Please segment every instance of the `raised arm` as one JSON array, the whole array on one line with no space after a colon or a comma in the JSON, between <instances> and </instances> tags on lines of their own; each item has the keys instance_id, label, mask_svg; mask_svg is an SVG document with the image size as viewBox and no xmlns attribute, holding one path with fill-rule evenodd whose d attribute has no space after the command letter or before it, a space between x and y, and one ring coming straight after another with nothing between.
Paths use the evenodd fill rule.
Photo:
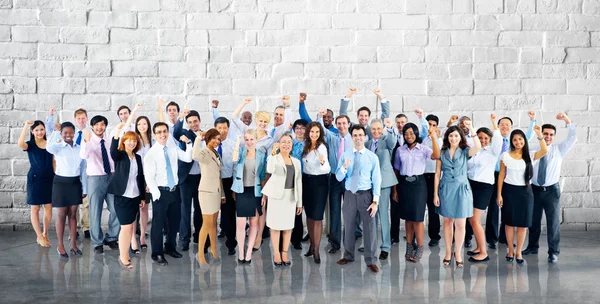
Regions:
<instances>
[{"instance_id":1,"label":"raised arm","mask_svg":"<svg viewBox=\"0 0 600 304\"><path fill-rule=\"evenodd\" d=\"M305 120L309 122L312 122L312 119L310 117L306 108L305 101L307 98L307 94L305 93L300 93L299 102L299 112L300 118Z\"/></svg>"},{"instance_id":2,"label":"raised arm","mask_svg":"<svg viewBox=\"0 0 600 304\"><path fill-rule=\"evenodd\" d=\"M342 154L342 156L338 162L338 167L336 171L336 179L341 182L342 181L346 178L347 173L347 169L350 164L352 160L349 158L345 158L344 154Z\"/></svg>"},{"instance_id":3,"label":"raised arm","mask_svg":"<svg viewBox=\"0 0 600 304\"><path fill-rule=\"evenodd\" d=\"M55 107L51 106L49 109L48 115L46 119L46 134L48 138L51 134L52 134L54 130L53 130L52 126L54 126L54 119Z\"/></svg>"},{"instance_id":4,"label":"raised arm","mask_svg":"<svg viewBox=\"0 0 600 304\"><path fill-rule=\"evenodd\" d=\"M241 112L244 108L247 105L253 100L247 96L240 105L233 111L231 115L234 117L239 117Z\"/></svg>"},{"instance_id":5,"label":"raised arm","mask_svg":"<svg viewBox=\"0 0 600 304\"><path fill-rule=\"evenodd\" d=\"M137 113L139 109L143 107L143 104L139 103L137 103L134 107L134 108L130 114L126 122L122 128L116 132L115 133L116 137L117 135L119 136L121 135L120 132L122 129L126 130L134 131L135 129L134 127L134 130L130 130L131 126L131 125L136 118L135 114Z\"/></svg>"},{"instance_id":6,"label":"raised arm","mask_svg":"<svg viewBox=\"0 0 600 304\"><path fill-rule=\"evenodd\" d=\"M535 111L528 111L528 113L527 113L530 119L530 122L529 127L526 133L526 140L529 142L532 138L534 134L534 126L536 125L536 121L535 117L536 115Z\"/></svg>"},{"instance_id":7,"label":"raised arm","mask_svg":"<svg viewBox=\"0 0 600 304\"><path fill-rule=\"evenodd\" d=\"M17 143L18 147L25 151L28 150L28 145L25 141L26 135L28 134L31 127L32 125L33 127L34 121L32 120L27 120L25 123Z\"/></svg>"},{"instance_id":8,"label":"raised arm","mask_svg":"<svg viewBox=\"0 0 600 304\"><path fill-rule=\"evenodd\" d=\"M161 98L159 98L158 103L158 122L165 122L164 109L164 100Z\"/></svg>"},{"instance_id":9,"label":"raised arm","mask_svg":"<svg viewBox=\"0 0 600 304\"><path fill-rule=\"evenodd\" d=\"M187 144L186 145L186 149L185 151L177 147L177 153L178 159L184 162L188 163L192 162L192 144L190 139L189 139L184 135L182 135L179 140L183 143Z\"/></svg>"},{"instance_id":10,"label":"raised arm","mask_svg":"<svg viewBox=\"0 0 600 304\"><path fill-rule=\"evenodd\" d=\"M428 123L425 119L423 110L419 108L418 108L414 110L414 111L418 118L421 125L421 130L420 135L422 140L424 140L428 135L429 131L429 127Z\"/></svg>"},{"instance_id":11,"label":"raised arm","mask_svg":"<svg viewBox=\"0 0 600 304\"><path fill-rule=\"evenodd\" d=\"M471 136L475 138L473 141L474 145L473 147L469 149L469 152L468 157L471 157L475 155L479 152L481 148L481 144L479 140L475 137L477 137L471 121L469 120L465 120L464 122L467 127L469 128L470 134Z\"/></svg>"},{"instance_id":12,"label":"raised arm","mask_svg":"<svg viewBox=\"0 0 600 304\"><path fill-rule=\"evenodd\" d=\"M60 140L62 143L62 138L59 131L61 126L57 124L55 127L55 132L53 132L47 141L46 150L49 153L54 155L57 154L60 149L60 145L56 142Z\"/></svg>"},{"instance_id":13,"label":"raised arm","mask_svg":"<svg viewBox=\"0 0 600 304\"><path fill-rule=\"evenodd\" d=\"M437 140L437 133L435 132L436 131L432 129L430 130L429 131L429 137L431 138L432 144L432 149L433 153L432 153L430 158L434 160L440 158L440 149Z\"/></svg>"},{"instance_id":14,"label":"raised arm","mask_svg":"<svg viewBox=\"0 0 600 304\"><path fill-rule=\"evenodd\" d=\"M556 118L565 121L566 125L567 125L568 133L567 138L560 143L558 145L559 150L562 155L563 156L567 154L574 146L577 141L576 127L575 126L571 121L568 116L563 113L559 113Z\"/></svg>"},{"instance_id":15,"label":"raised arm","mask_svg":"<svg viewBox=\"0 0 600 304\"><path fill-rule=\"evenodd\" d=\"M548 152L548 148L541 132L541 127L536 125L535 127L534 125L534 130L537 136L538 141L539 139L540 150L536 151L534 155L534 159L532 160L537 160L541 158Z\"/></svg>"},{"instance_id":16,"label":"raised arm","mask_svg":"<svg viewBox=\"0 0 600 304\"><path fill-rule=\"evenodd\" d=\"M489 115L491 116L490 117L491 123L493 129L491 130L499 130L497 118L497 115L493 113Z\"/></svg>"},{"instance_id":17,"label":"raised arm","mask_svg":"<svg viewBox=\"0 0 600 304\"><path fill-rule=\"evenodd\" d=\"M91 134L90 130L86 129L82 131L83 140L81 143L80 153L80 157L83 159L88 159L90 154L90 152L88 148L87 149L87 145L91 138Z\"/></svg>"},{"instance_id":18,"label":"raised arm","mask_svg":"<svg viewBox=\"0 0 600 304\"><path fill-rule=\"evenodd\" d=\"M234 150L232 154L232 160L235 164L236 163L239 161L239 152L241 140L241 136L240 134L237 138Z\"/></svg>"},{"instance_id":19,"label":"raised arm","mask_svg":"<svg viewBox=\"0 0 600 304\"><path fill-rule=\"evenodd\" d=\"M213 118L213 125L215 120L216 121L219 117L221 117L218 109L219 101L217 100L212 100L212 104L211 111Z\"/></svg>"},{"instance_id":20,"label":"raised arm","mask_svg":"<svg viewBox=\"0 0 600 304\"><path fill-rule=\"evenodd\" d=\"M347 115L347 108L351 98L357 91L357 89L355 88L349 88L345 97L341 99L340 104L339 116L340 115Z\"/></svg>"},{"instance_id":21,"label":"raised arm","mask_svg":"<svg viewBox=\"0 0 600 304\"><path fill-rule=\"evenodd\" d=\"M380 101L382 111L381 114L381 119L382 121L387 118L389 118L390 112L390 105L388 101L384 96L381 90L382 89L377 88L372 92L377 96L379 101Z\"/></svg>"}]
</instances>

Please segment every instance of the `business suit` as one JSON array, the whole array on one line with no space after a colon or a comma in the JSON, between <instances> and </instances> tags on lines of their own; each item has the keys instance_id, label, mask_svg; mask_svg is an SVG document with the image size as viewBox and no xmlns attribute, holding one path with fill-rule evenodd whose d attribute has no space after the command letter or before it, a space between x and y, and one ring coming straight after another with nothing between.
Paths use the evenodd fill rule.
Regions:
<instances>
[{"instance_id":1,"label":"business suit","mask_svg":"<svg viewBox=\"0 0 600 304\"><path fill-rule=\"evenodd\" d=\"M292 230L294 227L296 208L302 207L302 174L300 161L296 158L290 157L294 168L294 174L293 189L285 189L287 173L288 169L282 156L279 154L267 157L267 163L266 172L272 175L263 188L262 193L268 197L266 224L270 228L274 230Z\"/></svg>"},{"instance_id":2,"label":"business suit","mask_svg":"<svg viewBox=\"0 0 600 304\"><path fill-rule=\"evenodd\" d=\"M190 242L191 230L190 224L191 220L192 206L193 205L193 219L194 231L193 238L196 243L198 236L202 224L202 220L197 189L201 178L201 174L189 174L194 164L193 162L187 163L182 161L178 161L178 177L180 189L181 218L179 224L179 236L181 244L184 248ZM194 144L196 138L196 134L189 130L183 129L184 120L178 120L173 129L173 135L176 141L180 143L179 139L183 134ZM180 145L185 152L185 143Z\"/></svg>"},{"instance_id":3,"label":"business suit","mask_svg":"<svg viewBox=\"0 0 600 304\"><path fill-rule=\"evenodd\" d=\"M398 184L392 165L392 152L396 145L396 137L391 134L381 135L374 145L374 140L370 139L365 143L365 147L375 153L379 160L381 174L382 178L381 187L381 193L378 211L377 212L377 221L381 221L381 227L382 241L381 250L389 253L391 248L390 229L390 218L389 214L390 204L390 198L392 187Z\"/></svg>"},{"instance_id":4,"label":"business suit","mask_svg":"<svg viewBox=\"0 0 600 304\"><path fill-rule=\"evenodd\" d=\"M128 225L133 223L139 211L139 201L144 198L146 188L141 155L134 153L137 168L137 177L136 181L139 195L135 198L124 197L128 183L131 166L131 161L126 151L118 150L119 140L113 137L111 146L110 153L115 165L115 169L108 187L107 192L115 196L115 209L120 225Z\"/></svg>"},{"instance_id":5,"label":"business suit","mask_svg":"<svg viewBox=\"0 0 600 304\"><path fill-rule=\"evenodd\" d=\"M219 155L213 150L207 147L201 148L200 147L201 138L196 138L195 145L193 150L192 157L194 160L198 161L204 173L202 176L198 189L201 202L201 210L203 215L212 215L219 212L221 203L221 198L226 197L221 178L221 171L222 161Z\"/></svg>"}]
</instances>

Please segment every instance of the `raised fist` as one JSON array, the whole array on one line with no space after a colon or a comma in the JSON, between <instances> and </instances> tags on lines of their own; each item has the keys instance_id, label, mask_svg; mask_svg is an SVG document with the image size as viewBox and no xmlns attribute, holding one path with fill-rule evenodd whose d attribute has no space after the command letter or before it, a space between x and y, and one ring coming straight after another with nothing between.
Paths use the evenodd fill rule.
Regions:
<instances>
[{"instance_id":1,"label":"raised fist","mask_svg":"<svg viewBox=\"0 0 600 304\"><path fill-rule=\"evenodd\" d=\"M379 99L383 99L383 95L381 89L377 88L373 90L373 93L378 96Z\"/></svg>"},{"instance_id":2,"label":"raised fist","mask_svg":"<svg viewBox=\"0 0 600 304\"><path fill-rule=\"evenodd\" d=\"M392 120L389 118L385 118L383 122L385 127L388 128L393 128Z\"/></svg>"},{"instance_id":3,"label":"raised fist","mask_svg":"<svg viewBox=\"0 0 600 304\"><path fill-rule=\"evenodd\" d=\"M497 118L497 115L493 113L489 115L491 116L490 117L493 122L495 122Z\"/></svg>"},{"instance_id":4,"label":"raised fist","mask_svg":"<svg viewBox=\"0 0 600 304\"><path fill-rule=\"evenodd\" d=\"M61 125L60 123L55 123L54 126L54 130L56 131L60 131Z\"/></svg>"},{"instance_id":5,"label":"raised fist","mask_svg":"<svg viewBox=\"0 0 600 304\"><path fill-rule=\"evenodd\" d=\"M34 123L34 121L32 120L28 120L25 122L25 126L27 127L31 127Z\"/></svg>"},{"instance_id":6,"label":"raised fist","mask_svg":"<svg viewBox=\"0 0 600 304\"><path fill-rule=\"evenodd\" d=\"M86 130L83 130L82 134L85 142L88 142L91 138L91 133L88 129L84 129Z\"/></svg>"},{"instance_id":7,"label":"raised fist","mask_svg":"<svg viewBox=\"0 0 600 304\"><path fill-rule=\"evenodd\" d=\"M458 121L459 117L458 115L452 115L449 120L447 126L449 127L454 124Z\"/></svg>"},{"instance_id":8,"label":"raised fist","mask_svg":"<svg viewBox=\"0 0 600 304\"><path fill-rule=\"evenodd\" d=\"M303 103L307 98L307 94L305 93L300 93L299 98L300 103Z\"/></svg>"},{"instance_id":9,"label":"raised fist","mask_svg":"<svg viewBox=\"0 0 600 304\"><path fill-rule=\"evenodd\" d=\"M49 109L49 115L54 115L55 111L55 107L53 106L52 105Z\"/></svg>"},{"instance_id":10,"label":"raised fist","mask_svg":"<svg viewBox=\"0 0 600 304\"><path fill-rule=\"evenodd\" d=\"M183 134L180 138L180 141L184 143L190 142L189 141L189 139L184 135Z\"/></svg>"},{"instance_id":11,"label":"raised fist","mask_svg":"<svg viewBox=\"0 0 600 304\"><path fill-rule=\"evenodd\" d=\"M218 108L219 102L218 100L212 100L212 107L214 108Z\"/></svg>"},{"instance_id":12,"label":"raised fist","mask_svg":"<svg viewBox=\"0 0 600 304\"><path fill-rule=\"evenodd\" d=\"M121 122L122 123L120 123L116 126L116 130L119 131L121 131L123 128L125 124Z\"/></svg>"},{"instance_id":13,"label":"raised fist","mask_svg":"<svg viewBox=\"0 0 600 304\"><path fill-rule=\"evenodd\" d=\"M536 111L528 111L527 114L529 117L531 121L535 120L536 113L534 112Z\"/></svg>"},{"instance_id":14,"label":"raised fist","mask_svg":"<svg viewBox=\"0 0 600 304\"><path fill-rule=\"evenodd\" d=\"M183 109L180 115L180 118L183 119L188 115L189 115L190 111L191 110L186 108L184 109Z\"/></svg>"},{"instance_id":15,"label":"raised fist","mask_svg":"<svg viewBox=\"0 0 600 304\"><path fill-rule=\"evenodd\" d=\"M357 89L355 88L349 88L346 95L347 98L351 98L356 92L357 94Z\"/></svg>"},{"instance_id":16,"label":"raised fist","mask_svg":"<svg viewBox=\"0 0 600 304\"><path fill-rule=\"evenodd\" d=\"M415 113L419 119L423 118L423 110L418 108L414 110Z\"/></svg>"},{"instance_id":17,"label":"raised fist","mask_svg":"<svg viewBox=\"0 0 600 304\"><path fill-rule=\"evenodd\" d=\"M282 101L286 106L290 104L290 97L286 95L284 96L282 96Z\"/></svg>"},{"instance_id":18,"label":"raised fist","mask_svg":"<svg viewBox=\"0 0 600 304\"><path fill-rule=\"evenodd\" d=\"M327 109L323 108L319 110L318 115L321 117L325 116L327 112Z\"/></svg>"},{"instance_id":19,"label":"raised fist","mask_svg":"<svg viewBox=\"0 0 600 304\"><path fill-rule=\"evenodd\" d=\"M566 116L564 113L561 112L557 114L556 119L559 120L564 120Z\"/></svg>"},{"instance_id":20,"label":"raised fist","mask_svg":"<svg viewBox=\"0 0 600 304\"><path fill-rule=\"evenodd\" d=\"M247 104L251 103L252 99L253 98L248 97L244 98L244 102L243 100L244 104L248 105Z\"/></svg>"}]
</instances>

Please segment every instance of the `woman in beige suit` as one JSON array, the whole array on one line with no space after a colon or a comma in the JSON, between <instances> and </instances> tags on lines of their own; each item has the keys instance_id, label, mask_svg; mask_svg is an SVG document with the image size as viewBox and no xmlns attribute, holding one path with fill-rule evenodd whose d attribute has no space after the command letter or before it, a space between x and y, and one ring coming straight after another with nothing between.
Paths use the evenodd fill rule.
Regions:
<instances>
[{"instance_id":1,"label":"woman in beige suit","mask_svg":"<svg viewBox=\"0 0 600 304\"><path fill-rule=\"evenodd\" d=\"M199 198L203 221L200 232L199 239L197 259L201 266L208 264L203 253L207 236L210 237L210 250L214 259L219 259L217 252L217 240L216 236L217 230L217 220L221 204L225 202L225 196L221 179L221 173L222 161L216 149L220 144L220 133L215 129L211 129L204 133L198 132L195 142L192 156L200 165L202 174L199 186ZM204 148L202 141L206 143Z\"/></svg>"},{"instance_id":2,"label":"woman in beige suit","mask_svg":"<svg viewBox=\"0 0 600 304\"><path fill-rule=\"evenodd\" d=\"M302 170L300 161L290 155L293 144L293 139L290 133L286 133L280 138L279 142L273 145L272 154L268 157L266 171L271 175L263 189L263 202L268 199L266 221L266 225L271 229L271 240L274 253L274 266L287 266L291 265L287 252L289 247L292 229L294 228L295 216L302 213ZM280 247L279 241L281 231L283 231L283 241L282 252L279 251Z\"/></svg>"}]
</instances>

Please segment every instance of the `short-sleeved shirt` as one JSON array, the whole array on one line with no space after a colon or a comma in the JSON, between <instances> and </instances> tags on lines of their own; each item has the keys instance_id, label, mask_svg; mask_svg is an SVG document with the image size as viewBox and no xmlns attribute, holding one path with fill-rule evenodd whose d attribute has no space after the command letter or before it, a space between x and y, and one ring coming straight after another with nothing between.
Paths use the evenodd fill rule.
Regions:
<instances>
[{"instance_id":1,"label":"short-sleeved shirt","mask_svg":"<svg viewBox=\"0 0 600 304\"><path fill-rule=\"evenodd\" d=\"M523 159L517 160L510 156L509 152L502 153L501 159L506 167L506 174L504 182L512 185L519 186L525 186L526 184L524 175L526 168L526 164ZM535 152L530 152L530 155L532 162L534 158Z\"/></svg>"},{"instance_id":2,"label":"short-sleeved shirt","mask_svg":"<svg viewBox=\"0 0 600 304\"><path fill-rule=\"evenodd\" d=\"M430 159L433 152L432 149L425 146L417 143L412 150L408 148L408 145L403 145L397 148L396 153L394 157L394 168L399 171L401 176L410 176L421 175L424 173L427 159Z\"/></svg>"}]
</instances>

